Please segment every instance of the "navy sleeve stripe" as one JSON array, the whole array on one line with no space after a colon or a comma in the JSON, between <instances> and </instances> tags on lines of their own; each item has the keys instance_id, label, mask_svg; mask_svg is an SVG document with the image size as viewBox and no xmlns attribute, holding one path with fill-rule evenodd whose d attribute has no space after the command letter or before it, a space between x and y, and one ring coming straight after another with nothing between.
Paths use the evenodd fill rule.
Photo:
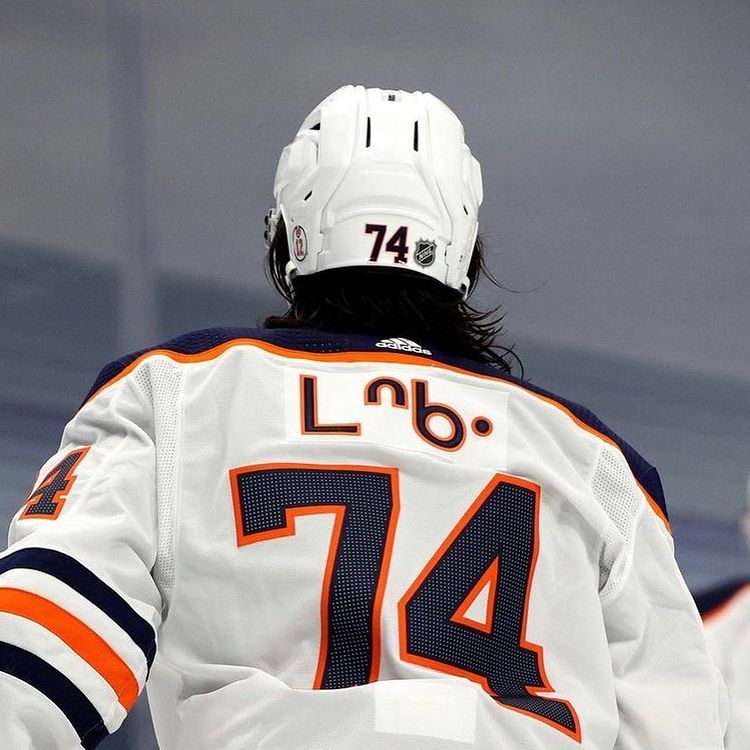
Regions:
<instances>
[{"instance_id":1,"label":"navy sleeve stripe","mask_svg":"<svg viewBox=\"0 0 750 750\"><path fill-rule=\"evenodd\" d=\"M156 638L154 628L137 613L120 595L84 566L69 555L47 548L32 547L19 550L0 559L0 574L9 570L20 568L36 570L55 577L82 595L120 626L143 652L150 670L156 651Z\"/></svg>"},{"instance_id":2,"label":"navy sleeve stripe","mask_svg":"<svg viewBox=\"0 0 750 750\"><path fill-rule=\"evenodd\" d=\"M376 347L381 337L362 335L337 334L313 329L287 328L270 329L229 327L199 330L176 337L162 344L127 355L107 365L102 371L84 400L84 404L101 389L116 378L141 357L155 350L167 351L189 356L200 354L235 340L263 342L289 351L322 354L339 354L344 352L383 353L384 349ZM424 341L431 351L431 356L410 354L409 359L422 360L425 365L441 363L470 372L506 381L556 403L592 430L614 443L623 454L633 474L668 523L668 511L660 479L655 469L626 442L610 429L585 407L556 395L529 382L501 372L489 365L472 360L442 353L428 341Z\"/></svg>"},{"instance_id":3,"label":"navy sleeve stripe","mask_svg":"<svg viewBox=\"0 0 750 750\"><path fill-rule=\"evenodd\" d=\"M58 707L67 718L80 738L82 746L88 750L92 750L109 734L99 713L85 695L63 674L33 653L5 642L0 642L0 670L27 683L44 695Z\"/></svg>"}]
</instances>

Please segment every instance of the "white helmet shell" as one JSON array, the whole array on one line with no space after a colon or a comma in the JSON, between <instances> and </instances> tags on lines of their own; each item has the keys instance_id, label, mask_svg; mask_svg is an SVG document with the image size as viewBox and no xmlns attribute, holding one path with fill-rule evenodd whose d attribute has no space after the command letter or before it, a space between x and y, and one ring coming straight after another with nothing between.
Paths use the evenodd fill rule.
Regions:
<instances>
[{"instance_id":1,"label":"white helmet shell","mask_svg":"<svg viewBox=\"0 0 750 750\"><path fill-rule=\"evenodd\" d=\"M291 256L286 270L288 278L340 267L367 267L402 268L424 274L466 294L469 284L467 273L476 236L482 193L481 168L465 143L463 127L453 111L430 93L399 91L348 85L336 90L307 116L292 143L282 151L274 184L275 209L270 212L269 232L272 236L279 216L284 217Z\"/></svg>"}]
</instances>

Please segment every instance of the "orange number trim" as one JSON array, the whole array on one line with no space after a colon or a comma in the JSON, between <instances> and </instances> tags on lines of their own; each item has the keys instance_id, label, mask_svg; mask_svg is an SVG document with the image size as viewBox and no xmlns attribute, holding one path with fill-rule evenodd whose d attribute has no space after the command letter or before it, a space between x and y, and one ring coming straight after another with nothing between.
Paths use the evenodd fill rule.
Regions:
<instances>
[{"instance_id":1,"label":"orange number trim","mask_svg":"<svg viewBox=\"0 0 750 750\"><path fill-rule=\"evenodd\" d=\"M313 689L321 688L328 653L329 615L330 588L346 510L346 504L325 504L285 508L285 527L246 535L243 528L241 504L238 475L269 469L287 469L357 471L389 475L393 503L388 524L382 560L375 594L372 618L372 655L369 682L377 681L379 675L381 650L381 618L382 606L390 564L397 520L400 508L398 468L358 465L339 465L292 463L264 463L230 469L230 476L238 546L242 546L268 540L295 535L296 531L295 520L300 516L315 514L334 514L334 522L323 579L320 608L321 626L321 642Z\"/></svg>"},{"instance_id":2,"label":"orange number trim","mask_svg":"<svg viewBox=\"0 0 750 750\"><path fill-rule=\"evenodd\" d=\"M465 677L479 684L491 697L496 698L486 677L467 670L409 652L407 646L406 608L409 601L415 594L447 551L453 544L469 522L500 483L505 482L529 489L539 498L541 494L541 488L537 484L514 476L496 473L459 521L450 534L431 558L423 570L401 599L398 606L400 656L405 661L459 677ZM534 516L534 545L525 594L520 643L521 647L535 652L538 657L539 670L543 684L541 687L525 686L531 696L555 691L547 676L544 664L543 647L528 640L526 636L528 612L533 578L539 551L539 514L540 502L536 502ZM569 736L580 743L582 738L580 721L572 704L566 700L555 698L555 700L565 704L573 716L576 728L573 732L541 715L497 701L501 706L541 721Z\"/></svg>"},{"instance_id":3,"label":"orange number trim","mask_svg":"<svg viewBox=\"0 0 750 750\"><path fill-rule=\"evenodd\" d=\"M36 519L55 520L59 515L78 477L74 472L89 451L91 447L83 447L68 452L48 473L43 481L38 487L34 488L24 504L24 508L18 519ZM29 508L36 504L40 495L46 488L60 477L61 465L75 453L81 453L75 461L67 470L62 477L66 482L64 487L54 493L50 501L55 507L53 513L29 513Z\"/></svg>"}]
</instances>

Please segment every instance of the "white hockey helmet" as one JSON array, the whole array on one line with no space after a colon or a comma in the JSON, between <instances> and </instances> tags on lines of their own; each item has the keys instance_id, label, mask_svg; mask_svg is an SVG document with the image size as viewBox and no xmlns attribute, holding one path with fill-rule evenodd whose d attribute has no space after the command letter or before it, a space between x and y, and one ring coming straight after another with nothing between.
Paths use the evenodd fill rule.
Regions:
<instances>
[{"instance_id":1,"label":"white hockey helmet","mask_svg":"<svg viewBox=\"0 0 750 750\"><path fill-rule=\"evenodd\" d=\"M401 268L427 275L467 295L469 284L467 273L476 236L482 193L481 168L465 143L462 124L447 106L431 94L346 85L330 95L307 116L294 139L282 152L274 184L276 207L269 212L267 237L270 245L280 216L284 219L290 252L286 278L342 267L366 267Z\"/></svg>"}]
</instances>

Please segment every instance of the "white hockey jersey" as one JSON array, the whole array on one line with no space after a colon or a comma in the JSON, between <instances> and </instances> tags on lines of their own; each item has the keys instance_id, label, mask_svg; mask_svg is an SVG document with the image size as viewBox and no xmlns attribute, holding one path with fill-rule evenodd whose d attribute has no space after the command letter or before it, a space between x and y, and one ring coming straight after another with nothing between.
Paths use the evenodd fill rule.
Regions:
<instances>
[{"instance_id":1,"label":"white hockey jersey","mask_svg":"<svg viewBox=\"0 0 750 750\"><path fill-rule=\"evenodd\" d=\"M730 704L729 721L726 738L727 750L750 750L750 579L740 579L716 587L697 596L696 601L704 622L709 642L727 687Z\"/></svg>"},{"instance_id":2,"label":"white hockey jersey","mask_svg":"<svg viewBox=\"0 0 750 750\"><path fill-rule=\"evenodd\" d=\"M290 330L220 329L193 333L109 365L65 431L59 453L49 460L12 524L9 548L0 559L0 748L91 748L118 727L147 681L157 736L163 750L290 750L506 748L533 750L717 750L724 746L721 689L695 605L676 566L657 472L586 410L476 362L452 359L413 342Z\"/></svg>"}]
</instances>

